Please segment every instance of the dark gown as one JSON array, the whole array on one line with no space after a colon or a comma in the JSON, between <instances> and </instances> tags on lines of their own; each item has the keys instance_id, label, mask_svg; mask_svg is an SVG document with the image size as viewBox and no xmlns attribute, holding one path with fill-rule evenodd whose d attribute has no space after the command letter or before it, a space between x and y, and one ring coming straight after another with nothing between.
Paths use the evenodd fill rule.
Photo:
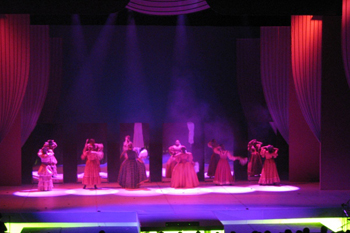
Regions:
<instances>
[{"instance_id":1,"label":"dark gown","mask_svg":"<svg viewBox=\"0 0 350 233\"><path fill-rule=\"evenodd\" d=\"M215 176L217 166L220 159L220 155L215 153L214 154L214 149L220 145L214 140L213 140L208 143L208 147L212 148L213 149L213 153L212 153L208 168L207 177L208 175L210 177Z\"/></svg>"},{"instance_id":2,"label":"dark gown","mask_svg":"<svg viewBox=\"0 0 350 233\"><path fill-rule=\"evenodd\" d=\"M251 152L251 155L248 164L247 169L248 177L259 177L261 173L262 169L262 160L259 152L255 150Z\"/></svg>"},{"instance_id":3,"label":"dark gown","mask_svg":"<svg viewBox=\"0 0 350 233\"><path fill-rule=\"evenodd\" d=\"M128 158L124 160L120 168L118 179L118 183L119 183L121 187L126 188L134 189L135 188L139 188L141 182L142 182L147 180L146 171L144 163L140 162L137 158L138 157L136 152L132 150L127 150L126 153Z\"/></svg>"},{"instance_id":4,"label":"dark gown","mask_svg":"<svg viewBox=\"0 0 350 233\"><path fill-rule=\"evenodd\" d=\"M217 166L220 159L220 155L219 155L215 153L214 152L211 156L211 157L208 168L207 176L211 177L214 176L215 176Z\"/></svg>"}]
</instances>

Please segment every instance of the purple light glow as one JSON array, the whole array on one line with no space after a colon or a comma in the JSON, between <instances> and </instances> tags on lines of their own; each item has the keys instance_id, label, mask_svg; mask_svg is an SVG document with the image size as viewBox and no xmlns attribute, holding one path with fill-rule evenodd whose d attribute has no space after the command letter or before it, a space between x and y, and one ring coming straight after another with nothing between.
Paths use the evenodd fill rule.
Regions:
<instances>
[{"instance_id":1,"label":"purple light glow","mask_svg":"<svg viewBox=\"0 0 350 233\"><path fill-rule=\"evenodd\" d=\"M261 186L257 185L241 186L235 186L212 186L200 187L188 189L177 189L169 187L159 188L150 188L128 189L123 189L119 187L113 188L85 189L80 188L78 189L55 189L55 188L51 191L39 191L36 189L26 190L14 192L13 195L17 196L26 197L50 197L70 195L91 196L113 195L124 196L146 196L169 195L179 195L183 196L190 195L203 195L212 193L231 194L239 194L257 192L285 192L296 191L300 188L296 186L285 185L275 186Z\"/></svg>"},{"instance_id":2,"label":"purple light glow","mask_svg":"<svg viewBox=\"0 0 350 233\"><path fill-rule=\"evenodd\" d=\"M270 185L263 186L257 185L252 185L251 188L257 191L270 192L281 192L294 191L299 190L299 187L287 185L278 185L280 186Z\"/></svg>"}]
</instances>

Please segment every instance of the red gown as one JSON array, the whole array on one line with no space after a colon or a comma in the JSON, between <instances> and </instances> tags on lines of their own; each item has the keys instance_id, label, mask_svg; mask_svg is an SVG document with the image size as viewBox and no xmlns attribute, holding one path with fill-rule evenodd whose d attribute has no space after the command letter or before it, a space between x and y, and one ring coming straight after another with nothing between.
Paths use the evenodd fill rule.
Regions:
<instances>
[{"instance_id":1,"label":"red gown","mask_svg":"<svg viewBox=\"0 0 350 233\"><path fill-rule=\"evenodd\" d=\"M228 160L229 156L229 152L227 151L222 151L220 154L220 158L218 163L217 166L214 179L213 178L213 183L217 184L218 185L233 184L234 182L234 175L232 175L230 166Z\"/></svg>"},{"instance_id":2,"label":"red gown","mask_svg":"<svg viewBox=\"0 0 350 233\"><path fill-rule=\"evenodd\" d=\"M181 153L177 155L177 158L178 162L175 166L172 172L171 183L171 187L176 188L193 188L198 186L199 185L199 181L196 172L195 172L193 160L192 153L187 152L185 153Z\"/></svg>"},{"instance_id":3,"label":"red gown","mask_svg":"<svg viewBox=\"0 0 350 233\"><path fill-rule=\"evenodd\" d=\"M103 157L104 156L103 151L103 146L104 145L95 143L95 147L88 151L85 151L85 147L81 158L82 160L87 159L84 171L84 174L82 182L83 185L94 185L101 184L100 169L100 161Z\"/></svg>"},{"instance_id":4,"label":"red gown","mask_svg":"<svg viewBox=\"0 0 350 233\"><path fill-rule=\"evenodd\" d=\"M264 157L266 158L263 166L261 175L259 180L258 183L264 185L268 185L279 184L280 182L280 180L277 169L274 159L275 158L277 157L277 153L270 153L266 150L262 149L261 153L262 157Z\"/></svg>"}]
</instances>

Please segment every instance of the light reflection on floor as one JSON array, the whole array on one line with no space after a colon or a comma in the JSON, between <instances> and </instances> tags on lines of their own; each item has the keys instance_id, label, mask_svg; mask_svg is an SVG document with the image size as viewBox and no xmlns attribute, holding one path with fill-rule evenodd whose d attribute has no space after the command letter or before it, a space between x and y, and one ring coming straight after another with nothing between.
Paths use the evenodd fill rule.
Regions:
<instances>
[{"instance_id":1,"label":"light reflection on floor","mask_svg":"<svg viewBox=\"0 0 350 233\"><path fill-rule=\"evenodd\" d=\"M156 188L151 187L135 189L123 189L119 187L113 188L85 189L54 189L50 191L38 191L37 189L23 190L12 193L17 196L28 197L58 196L71 195L91 196L102 195L109 195L132 196L146 196L169 195L203 195L212 193L231 194L236 194L258 192L284 192L297 191L300 187L288 185L272 186L247 185L249 186L210 186L191 188L186 189L166 187Z\"/></svg>"}]
</instances>

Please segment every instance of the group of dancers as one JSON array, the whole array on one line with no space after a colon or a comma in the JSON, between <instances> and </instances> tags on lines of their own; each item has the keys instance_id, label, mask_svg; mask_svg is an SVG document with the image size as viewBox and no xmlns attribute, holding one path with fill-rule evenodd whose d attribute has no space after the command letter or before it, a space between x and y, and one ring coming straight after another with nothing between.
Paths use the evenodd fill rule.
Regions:
<instances>
[{"instance_id":1,"label":"group of dancers","mask_svg":"<svg viewBox=\"0 0 350 233\"><path fill-rule=\"evenodd\" d=\"M262 146L263 143L253 139L248 144L249 157L234 156L226 149L223 144L218 144L214 138L208 143L208 147L212 148L213 152L209 165L207 175L213 178L213 183L217 185L229 185L234 183L234 173L232 173L228 160L238 160L242 166L247 164L247 171L248 177L259 177L259 185L278 185L280 180L274 159L278 156L278 149L270 145ZM169 151L170 157L166 165L166 177L171 179L170 186L174 188L193 188L199 186L199 181L194 166L193 157L192 153L187 151L185 146L181 145L180 141L176 140L174 145L169 147ZM142 183L148 180L146 173L146 168L143 159L148 156L147 150L143 148L134 148L129 135L127 135L123 144L123 150L120 157L122 160L121 166L119 171L118 182L121 187L128 189L132 189L139 188ZM97 185L101 184L100 169L100 161L104 156L102 143L96 143L94 139L87 139L81 157L82 160L86 160L82 182L84 190L89 184L97 190ZM57 174L57 161L54 155L54 150L58 144L53 140L48 140L39 151L38 155L41 159L41 164L38 171L39 178L38 187L39 191L47 191L52 190L53 186L52 178Z\"/></svg>"},{"instance_id":2,"label":"group of dancers","mask_svg":"<svg viewBox=\"0 0 350 233\"><path fill-rule=\"evenodd\" d=\"M280 183L280 179L278 173L274 159L278 156L278 149L271 145L262 146L263 143L254 139L249 142L247 147L249 154L247 158L236 156L231 155L229 151L225 150L224 145L218 144L216 140L214 139L208 143L208 147L213 148L213 153L211 157L208 169L207 175L211 178L213 178L213 183L218 185L233 184L234 182L234 170L231 174L231 169L228 162L228 159L233 160L233 161L238 160L242 166L243 165L247 164L247 171L248 179L257 178L260 185L277 185Z\"/></svg>"},{"instance_id":3,"label":"group of dancers","mask_svg":"<svg viewBox=\"0 0 350 233\"><path fill-rule=\"evenodd\" d=\"M249 162L247 167L247 171L248 177L259 177L258 183L261 185L280 185L280 180L277 169L275 161L278 155L278 149L271 145L262 146L263 143L253 139L248 144L247 148L249 152L250 156ZM264 159L264 162L261 160Z\"/></svg>"}]
</instances>

